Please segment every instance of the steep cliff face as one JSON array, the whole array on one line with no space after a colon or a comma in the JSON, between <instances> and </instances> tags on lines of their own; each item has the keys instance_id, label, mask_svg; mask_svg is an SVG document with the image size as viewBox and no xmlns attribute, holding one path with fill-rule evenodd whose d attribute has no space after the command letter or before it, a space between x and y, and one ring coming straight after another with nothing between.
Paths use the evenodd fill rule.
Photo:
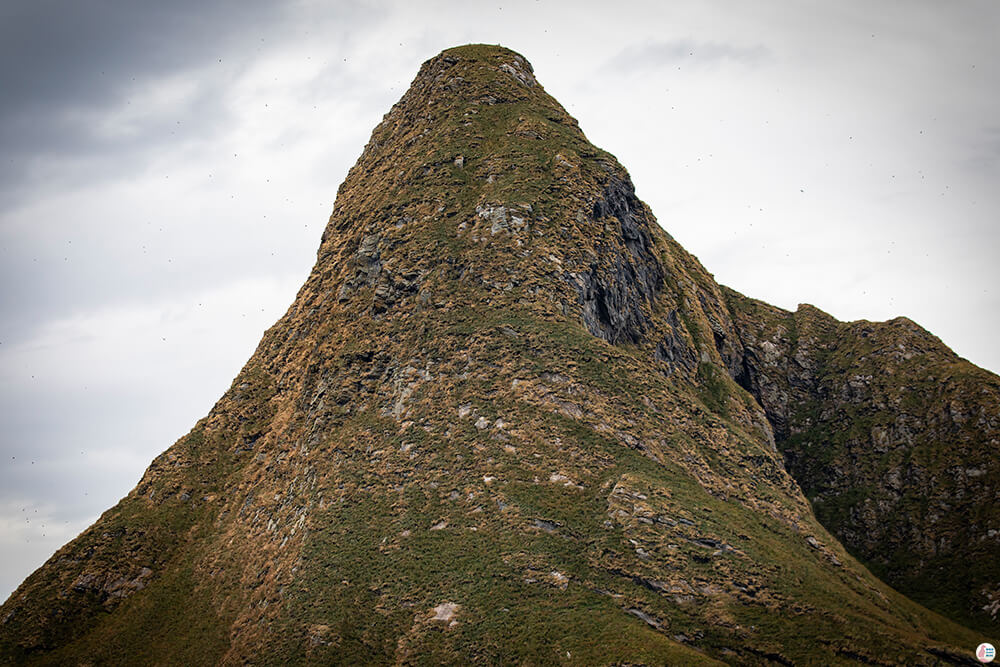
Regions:
<instances>
[{"instance_id":1,"label":"steep cliff face","mask_svg":"<svg viewBox=\"0 0 1000 667\"><path fill-rule=\"evenodd\" d=\"M959 358L939 340L905 317L882 323L862 322L841 323L810 305L789 313L727 290L727 297L742 350L728 359L733 377L757 398L767 412L789 471L803 488L821 522L875 572L904 593L953 618L995 633L1000 599L1000 490L996 481L1000 468L1000 378Z\"/></svg>"},{"instance_id":2,"label":"steep cliff face","mask_svg":"<svg viewBox=\"0 0 1000 667\"><path fill-rule=\"evenodd\" d=\"M236 663L261 662L612 664L823 663L931 664L961 659L981 638L904 598L863 569L819 523L776 449L768 413L731 375L754 389L744 317L704 269L660 228L614 157L590 145L572 118L538 84L527 60L501 47L467 46L445 52L424 64L410 89L384 118L338 193L313 271L286 314L270 329L232 387L190 433L154 461L133 492L24 582L0 610L0 656L22 662Z\"/></svg>"}]
</instances>

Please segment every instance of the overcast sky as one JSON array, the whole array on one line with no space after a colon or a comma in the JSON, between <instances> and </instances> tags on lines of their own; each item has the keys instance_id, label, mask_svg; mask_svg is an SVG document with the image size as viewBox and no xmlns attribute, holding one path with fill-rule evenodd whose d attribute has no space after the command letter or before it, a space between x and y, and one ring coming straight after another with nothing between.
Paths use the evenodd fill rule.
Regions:
<instances>
[{"instance_id":1,"label":"overcast sky","mask_svg":"<svg viewBox=\"0 0 1000 667\"><path fill-rule=\"evenodd\" d=\"M1000 4L994 0L601 2L537 0L456 3L420 1L175 2L7 0L0 7L0 463L0 598L135 485L148 463L205 415L252 352L265 328L283 314L310 270L337 188L382 116L406 89L422 62L447 47L473 42L501 43L527 56L543 86L577 117L591 141L618 156L661 224L724 284L787 309L807 301L842 319L885 319L905 314L935 333L961 355L995 372L1000 369L998 267L1000 206Z\"/></svg>"}]
</instances>

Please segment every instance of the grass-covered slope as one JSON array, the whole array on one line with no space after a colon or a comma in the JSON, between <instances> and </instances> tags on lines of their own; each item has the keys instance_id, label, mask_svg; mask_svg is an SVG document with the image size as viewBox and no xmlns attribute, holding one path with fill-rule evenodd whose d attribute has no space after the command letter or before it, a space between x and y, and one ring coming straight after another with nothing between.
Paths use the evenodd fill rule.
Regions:
<instances>
[{"instance_id":1,"label":"grass-covered slope","mask_svg":"<svg viewBox=\"0 0 1000 667\"><path fill-rule=\"evenodd\" d=\"M0 657L25 663L206 664L841 664L930 664L964 658L981 637L900 596L861 567L819 523L777 452L765 410L730 377L728 363L739 350L729 305L708 273L659 228L614 157L593 147L558 103L543 92L524 58L498 46L454 48L425 63L410 89L384 119L340 190L313 271L285 316L266 333L254 356L207 418L154 462L134 492L28 579L0 610Z\"/></svg>"}]
</instances>

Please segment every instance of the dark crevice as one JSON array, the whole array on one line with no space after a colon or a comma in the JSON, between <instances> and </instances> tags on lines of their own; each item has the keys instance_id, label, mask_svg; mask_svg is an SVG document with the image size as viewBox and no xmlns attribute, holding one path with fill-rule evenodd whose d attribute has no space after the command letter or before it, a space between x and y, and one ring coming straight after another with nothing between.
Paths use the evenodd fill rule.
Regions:
<instances>
[{"instance_id":1,"label":"dark crevice","mask_svg":"<svg viewBox=\"0 0 1000 667\"><path fill-rule=\"evenodd\" d=\"M594 222L615 218L619 225L620 239L601 248L597 259L586 272L570 274L566 278L576 287L584 323L592 334L614 344L639 342L652 325L650 314L654 300L661 289L665 272L652 251L651 222L645 208L635 195L634 188L627 178L612 177L606 186L602 197L594 203L591 212Z\"/></svg>"}]
</instances>

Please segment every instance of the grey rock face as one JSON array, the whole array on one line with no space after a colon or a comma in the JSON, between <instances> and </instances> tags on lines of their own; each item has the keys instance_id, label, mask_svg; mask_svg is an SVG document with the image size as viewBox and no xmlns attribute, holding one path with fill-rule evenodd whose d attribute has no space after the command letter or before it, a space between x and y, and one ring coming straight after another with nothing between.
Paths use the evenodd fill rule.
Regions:
<instances>
[{"instance_id":1,"label":"grey rock face","mask_svg":"<svg viewBox=\"0 0 1000 667\"><path fill-rule=\"evenodd\" d=\"M575 285L582 306L584 323L592 334L612 343L627 342L638 342L651 325L649 312L663 282L664 270L653 252L650 231L651 217L636 196L631 182L613 177L606 186L602 198L594 203L592 214L594 220L618 221L620 244L604 248L586 272L570 274L570 282Z\"/></svg>"},{"instance_id":2,"label":"grey rock face","mask_svg":"<svg viewBox=\"0 0 1000 667\"><path fill-rule=\"evenodd\" d=\"M655 358L666 365L669 374L679 366L692 372L697 366L697 358L694 352L687 344L681 332L681 323L676 309L672 309L668 315L667 321L670 326L670 331L662 340L657 343L654 353Z\"/></svg>"},{"instance_id":3,"label":"grey rock face","mask_svg":"<svg viewBox=\"0 0 1000 667\"><path fill-rule=\"evenodd\" d=\"M765 410L787 468L810 500L818 518L855 555L896 588L962 622L989 627L997 622L989 596L1000 576L995 541L988 532L1000 524L996 509L1000 379L960 359L936 338L904 317L884 323L838 321L814 307L803 305L793 314L728 292L736 344L725 361L731 375Z\"/></svg>"}]
</instances>

